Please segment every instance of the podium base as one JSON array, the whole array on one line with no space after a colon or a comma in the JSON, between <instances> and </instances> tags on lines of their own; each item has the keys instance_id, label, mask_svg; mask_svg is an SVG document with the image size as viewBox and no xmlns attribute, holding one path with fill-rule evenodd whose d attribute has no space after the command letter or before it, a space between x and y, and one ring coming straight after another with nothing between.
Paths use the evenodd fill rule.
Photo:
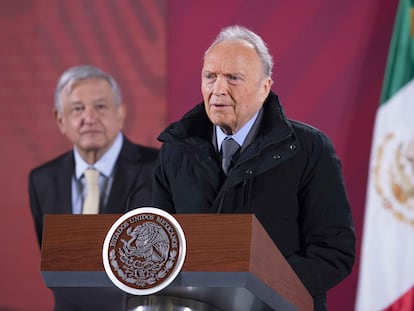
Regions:
<instances>
[{"instance_id":1,"label":"podium base","mask_svg":"<svg viewBox=\"0 0 414 311\"><path fill-rule=\"evenodd\" d=\"M129 297L127 301L127 311L159 311L163 310L176 311L223 311L207 303L187 298L178 297L164 296L150 295L152 296L139 296Z\"/></svg>"}]
</instances>

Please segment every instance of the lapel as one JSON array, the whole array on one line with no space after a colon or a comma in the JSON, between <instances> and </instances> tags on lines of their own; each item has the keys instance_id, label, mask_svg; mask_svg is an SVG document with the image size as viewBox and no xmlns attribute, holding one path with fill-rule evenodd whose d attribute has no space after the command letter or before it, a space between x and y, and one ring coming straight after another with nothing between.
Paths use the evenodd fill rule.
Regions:
<instances>
[{"instance_id":1,"label":"lapel","mask_svg":"<svg viewBox=\"0 0 414 311\"><path fill-rule=\"evenodd\" d=\"M259 111L258 115L249 132L244 142L240 152L243 152L253 141L256 136L257 133L260 125L261 123L263 112L263 106Z\"/></svg>"},{"instance_id":2,"label":"lapel","mask_svg":"<svg viewBox=\"0 0 414 311\"><path fill-rule=\"evenodd\" d=\"M73 151L68 152L66 157L63 158L60 168L56 173L55 184L50 186L52 190L56 186L56 194L57 202L55 202L56 206L52 206L50 210L55 210L59 213L68 214L72 214L72 177L74 170L74 160Z\"/></svg>"},{"instance_id":3,"label":"lapel","mask_svg":"<svg viewBox=\"0 0 414 311\"><path fill-rule=\"evenodd\" d=\"M139 174L139 168L140 154L135 145L128 141L124 135L124 142L115 167L116 170L111 190L106 207L105 207L103 212L116 214L123 213L127 210L127 206L126 206L129 194L134 191L134 186Z\"/></svg>"}]
</instances>

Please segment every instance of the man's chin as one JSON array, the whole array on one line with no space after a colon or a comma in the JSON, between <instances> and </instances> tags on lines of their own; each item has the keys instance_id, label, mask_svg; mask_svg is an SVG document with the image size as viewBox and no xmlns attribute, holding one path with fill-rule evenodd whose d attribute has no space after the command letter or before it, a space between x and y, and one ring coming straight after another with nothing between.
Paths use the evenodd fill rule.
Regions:
<instances>
[{"instance_id":1,"label":"man's chin","mask_svg":"<svg viewBox=\"0 0 414 311\"><path fill-rule=\"evenodd\" d=\"M88 152L92 152L101 150L101 149L105 148L106 144L103 142L97 139L92 139L90 140L85 140L81 142L78 146L84 150Z\"/></svg>"},{"instance_id":2,"label":"man's chin","mask_svg":"<svg viewBox=\"0 0 414 311\"><path fill-rule=\"evenodd\" d=\"M222 131L228 135L231 135L232 133L231 127L226 124L228 123L220 122L213 123L215 122L212 123L222 129Z\"/></svg>"}]
</instances>

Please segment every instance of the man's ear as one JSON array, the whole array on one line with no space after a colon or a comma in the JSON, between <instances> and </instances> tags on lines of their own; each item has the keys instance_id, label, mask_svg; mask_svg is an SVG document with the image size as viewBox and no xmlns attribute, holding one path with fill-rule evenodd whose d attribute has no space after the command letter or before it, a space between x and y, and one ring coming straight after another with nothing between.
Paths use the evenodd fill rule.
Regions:
<instances>
[{"instance_id":1,"label":"man's ear","mask_svg":"<svg viewBox=\"0 0 414 311\"><path fill-rule=\"evenodd\" d=\"M270 91L271 87L273 83L273 80L269 77L267 77L263 79L261 87L262 87L262 99L263 103L264 101L267 97Z\"/></svg>"},{"instance_id":2,"label":"man's ear","mask_svg":"<svg viewBox=\"0 0 414 311\"><path fill-rule=\"evenodd\" d=\"M62 113L61 113L55 109L54 110L54 114L56 122L61 133L61 134L65 134L65 130L63 117Z\"/></svg>"},{"instance_id":3,"label":"man's ear","mask_svg":"<svg viewBox=\"0 0 414 311\"><path fill-rule=\"evenodd\" d=\"M118 111L118 116L120 123L120 129L122 130L126 116L127 110L126 105L123 103L121 103L117 109Z\"/></svg>"}]
</instances>

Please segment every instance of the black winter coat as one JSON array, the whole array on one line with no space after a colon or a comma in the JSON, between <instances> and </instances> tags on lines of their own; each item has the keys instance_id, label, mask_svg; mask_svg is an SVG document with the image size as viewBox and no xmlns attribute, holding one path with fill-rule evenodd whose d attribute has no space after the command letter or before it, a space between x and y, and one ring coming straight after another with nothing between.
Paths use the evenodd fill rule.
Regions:
<instances>
[{"instance_id":1,"label":"black winter coat","mask_svg":"<svg viewBox=\"0 0 414 311\"><path fill-rule=\"evenodd\" d=\"M340 282L349 274L354 263L355 251L355 237L352 219L341 170L341 165L330 141L322 132L305 124L287 119L276 95L271 91L263 106L263 116L255 139L241 154L226 179L222 172L219 158L212 142L213 126L207 116L203 102L190 111L179 121L171 125L161 133L158 139L163 142L155 174L153 189L153 205L173 213L254 213L311 294L314 298L315 310L324 310L326 306L326 291Z\"/></svg>"}]
</instances>

